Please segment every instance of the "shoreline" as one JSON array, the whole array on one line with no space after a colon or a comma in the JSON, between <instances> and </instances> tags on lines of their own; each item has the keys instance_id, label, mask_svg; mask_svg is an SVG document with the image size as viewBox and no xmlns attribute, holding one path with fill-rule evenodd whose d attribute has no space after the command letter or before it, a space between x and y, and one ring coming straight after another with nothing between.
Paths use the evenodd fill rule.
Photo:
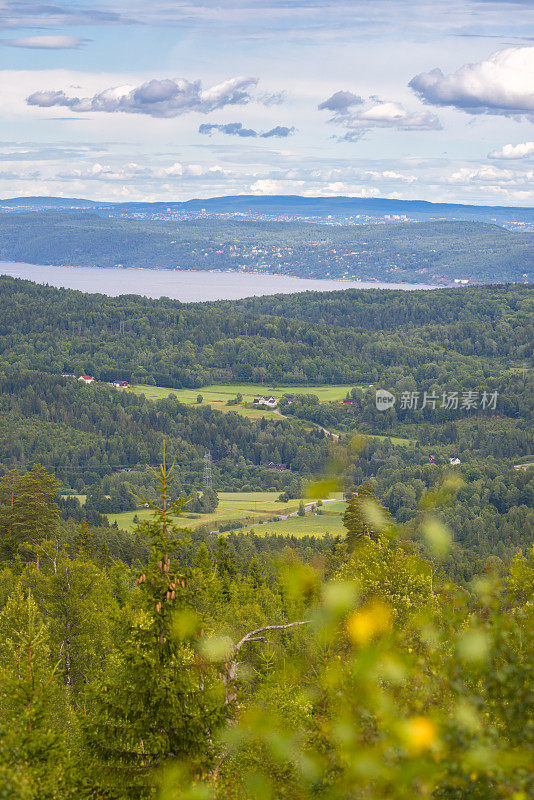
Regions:
<instances>
[{"instance_id":1,"label":"shoreline","mask_svg":"<svg viewBox=\"0 0 534 800\"><path fill-rule=\"evenodd\" d=\"M348 289L378 289L394 291L427 291L440 288L453 288L459 285L452 283L415 283L411 281L381 281L376 279L321 277L314 277L281 273L274 273L250 270L226 270L220 269L198 270L171 268L121 266L96 266L45 264L34 264L27 262L20 262L7 259L0 259L0 275L15 277L40 283L37 276L10 275L2 270L3 264L24 269L49 270L74 270L79 273L83 271L110 275L131 272L139 274L150 274L161 278L165 276L181 276L198 277L206 275L214 275L282 281L286 280L307 283L327 283L336 285L323 289L319 286L312 288L302 288L301 291L332 291ZM298 293L299 288L295 287L294 291L282 293ZM272 291L267 293L277 294L276 287ZM96 291L83 289L82 291ZM254 296L254 294L242 297Z\"/></svg>"}]
</instances>

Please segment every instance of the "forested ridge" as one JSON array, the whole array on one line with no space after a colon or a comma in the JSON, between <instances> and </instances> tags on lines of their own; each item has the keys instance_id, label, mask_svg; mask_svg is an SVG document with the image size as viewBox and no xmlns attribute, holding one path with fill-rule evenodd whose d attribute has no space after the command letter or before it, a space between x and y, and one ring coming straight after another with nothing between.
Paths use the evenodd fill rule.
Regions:
<instances>
[{"instance_id":1,"label":"forested ridge","mask_svg":"<svg viewBox=\"0 0 534 800\"><path fill-rule=\"evenodd\" d=\"M534 237L532 233L518 233L493 225L478 222L440 221L348 226L312 225L305 222L261 222L221 220L172 221L120 219L83 212L71 213L39 213L0 214L0 259L35 263L73 266L130 267L207 270L215 269L252 271L320 278L352 277L369 280L445 283L457 279L468 279L473 282L517 281L532 280Z\"/></svg>"},{"instance_id":2,"label":"forested ridge","mask_svg":"<svg viewBox=\"0 0 534 800\"><path fill-rule=\"evenodd\" d=\"M515 364L519 365L530 355L534 333L531 286L479 287L409 293L368 290L331 293L310 293L246 301L191 304L126 296L115 298L41 286L3 276L0 280L0 359L14 366L53 373L86 372L101 380L123 379L172 387L194 387L232 380L258 382L266 378L274 383L393 383L401 371L409 371L421 378L444 380L452 375L470 383Z\"/></svg>"}]
</instances>

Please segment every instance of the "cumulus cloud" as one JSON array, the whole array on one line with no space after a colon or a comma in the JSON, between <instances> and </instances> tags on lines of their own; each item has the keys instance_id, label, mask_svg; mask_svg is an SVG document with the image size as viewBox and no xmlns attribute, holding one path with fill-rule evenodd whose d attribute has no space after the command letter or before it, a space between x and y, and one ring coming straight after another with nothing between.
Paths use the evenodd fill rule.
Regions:
<instances>
[{"instance_id":1,"label":"cumulus cloud","mask_svg":"<svg viewBox=\"0 0 534 800\"><path fill-rule=\"evenodd\" d=\"M260 134L261 138L286 138L296 131L295 127L281 126L276 126Z\"/></svg>"},{"instance_id":2,"label":"cumulus cloud","mask_svg":"<svg viewBox=\"0 0 534 800\"><path fill-rule=\"evenodd\" d=\"M338 92L319 105L318 109L335 111L329 122L345 127L345 133L338 140L343 141L359 141L368 131L379 128L391 128L397 130L419 130L424 131L441 129L441 123L435 114L424 111L409 111L400 103L393 101L386 101L376 97L371 97L366 100L359 98L351 100L345 97L352 93L344 92Z\"/></svg>"},{"instance_id":3,"label":"cumulus cloud","mask_svg":"<svg viewBox=\"0 0 534 800\"><path fill-rule=\"evenodd\" d=\"M494 53L487 60L472 64L466 64L450 75L445 75L438 67L427 73L417 74L408 84L425 103L440 106L452 106L471 114L494 114L511 116L534 115L534 46L509 48Z\"/></svg>"},{"instance_id":4,"label":"cumulus cloud","mask_svg":"<svg viewBox=\"0 0 534 800\"><path fill-rule=\"evenodd\" d=\"M251 137L255 137L258 135L256 131L252 129L243 127L242 123L237 122L235 123L220 124L210 123L205 123L200 125L198 130L199 134L210 135L215 132L219 132L224 134L237 136L245 138Z\"/></svg>"},{"instance_id":5,"label":"cumulus cloud","mask_svg":"<svg viewBox=\"0 0 534 800\"><path fill-rule=\"evenodd\" d=\"M277 180L266 178L260 178L250 185L250 190L253 194L270 195L293 193L298 193L304 185L304 181L300 180L284 181L286 180Z\"/></svg>"},{"instance_id":6,"label":"cumulus cloud","mask_svg":"<svg viewBox=\"0 0 534 800\"><path fill-rule=\"evenodd\" d=\"M342 90L335 93L318 105L318 110L329 110L338 113L343 113L350 107L356 105L360 105L364 103L363 98L349 91L344 91Z\"/></svg>"},{"instance_id":7,"label":"cumulus cloud","mask_svg":"<svg viewBox=\"0 0 534 800\"><path fill-rule=\"evenodd\" d=\"M499 150L492 151L488 154L488 158L504 160L512 160L525 159L530 157L534 157L534 142L524 142L516 145L510 144L506 144Z\"/></svg>"},{"instance_id":8,"label":"cumulus cloud","mask_svg":"<svg viewBox=\"0 0 534 800\"><path fill-rule=\"evenodd\" d=\"M366 175L374 180L383 181L392 181L410 184L417 181L417 177L413 175L409 175L398 172L394 170L375 171L371 170L365 173Z\"/></svg>"},{"instance_id":9,"label":"cumulus cloud","mask_svg":"<svg viewBox=\"0 0 534 800\"><path fill-rule=\"evenodd\" d=\"M501 191L515 187L531 187L534 179L534 170L529 170L522 172L499 168L491 165L483 166L463 167L452 174L445 182L452 184L459 184L467 186L472 185L482 185L489 189L493 190L499 187Z\"/></svg>"},{"instance_id":10,"label":"cumulus cloud","mask_svg":"<svg viewBox=\"0 0 534 800\"><path fill-rule=\"evenodd\" d=\"M75 180L109 182L121 182L125 183L132 182L148 183L157 182L162 178L191 179L209 176L230 174L219 165L206 167L199 164L175 162L166 166L159 167L131 162L113 165L99 162L95 163L62 171L54 174L52 179L66 180L70 181Z\"/></svg>"},{"instance_id":11,"label":"cumulus cloud","mask_svg":"<svg viewBox=\"0 0 534 800\"><path fill-rule=\"evenodd\" d=\"M259 132L250 128L246 128L239 122L220 124L210 123L204 123L199 126L198 133L206 135L210 135L215 132L246 138L286 138L295 131L295 127L280 126L276 126L264 132Z\"/></svg>"},{"instance_id":12,"label":"cumulus cloud","mask_svg":"<svg viewBox=\"0 0 534 800\"><path fill-rule=\"evenodd\" d=\"M32 49L59 50L64 49L76 49L89 40L79 37L61 35L42 35L38 36L23 37L12 39L1 40L1 43L7 46L19 48Z\"/></svg>"},{"instance_id":13,"label":"cumulus cloud","mask_svg":"<svg viewBox=\"0 0 534 800\"><path fill-rule=\"evenodd\" d=\"M139 86L126 86L110 88L89 97L68 96L63 90L43 91L34 92L26 100L28 105L46 108L57 106L66 107L75 112L121 112L147 115L160 118L170 118L193 112L207 113L231 105L243 105L253 100L250 90L257 86L258 78L236 77L206 89L202 87L201 81L192 82L180 79L153 79Z\"/></svg>"}]
</instances>

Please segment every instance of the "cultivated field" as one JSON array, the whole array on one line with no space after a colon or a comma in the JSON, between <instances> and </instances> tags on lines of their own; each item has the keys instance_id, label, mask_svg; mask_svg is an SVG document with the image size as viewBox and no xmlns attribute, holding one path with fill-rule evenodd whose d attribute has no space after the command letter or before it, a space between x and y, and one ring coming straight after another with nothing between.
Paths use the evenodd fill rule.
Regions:
<instances>
[{"instance_id":1,"label":"cultivated field","mask_svg":"<svg viewBox=\"0 0 534 800\"><path fill-rule=\"evenodd\" d=\"M176 395L179 400L186 404L195 404L199 393L203 398L203 402L224 410L236 410L238 406L226 406L227 401L235 398L237 394L241 394L245 403L251 403L255 397L260 395L271 396L279 400L283 394L314 394L323 402L344 399L347 392L354 388L353 385L323 385L306 387L298 386L273 386L257 384L216 384L196 389L179 389L141 385L132 385L131 390L138 394L144 394L147 398L155 400L167 397L171 394ZM273 413L267 408L265 412L257 410L260 413Z\"/></svg>"},{"instance_id":2,"label":"cultivated field","mask_svg":"<svg viewBox=\"0 0 534 800\"><path fill-rule=\"evenodd\" d=\"M202 525L209 525L211 530L216 530L219 526L232 521L242 521L247 529L253 528L258 532L301 535L307 534L320 536L327 532L334 534L342 532L341 516L345 505L343 501L327 504L322 515L315 516L308 514L304 517L293 517L275 522L268 522L273 516L287 516L297 511L300 500L291 500L286 503L277 501L278 492L219 492L219 507L211 514L188 514L186 508L178 524L194 529ZM135 525L134 516L140 520L150 518L151 510L143 509L107 515L111 523L116 522L120 528L132 530ZM304 499L305 504L311 502ZM333 496L340 498L339 494Z\"/></svg>"}]
</instances>

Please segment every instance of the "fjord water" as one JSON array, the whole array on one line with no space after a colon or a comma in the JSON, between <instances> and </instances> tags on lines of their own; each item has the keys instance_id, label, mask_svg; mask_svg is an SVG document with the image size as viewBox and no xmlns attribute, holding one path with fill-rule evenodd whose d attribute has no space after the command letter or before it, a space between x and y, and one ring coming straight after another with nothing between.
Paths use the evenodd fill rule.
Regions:
<instances>
[{"instance_id":1,"label":"fjord water","mask_svg":"<svg viewBox=\"0 0 534 800\"><path fill-rule=\"evenodd\" d=\"M427 289L436 287L421 284L365 282L351 280L309 279L278 275L234 272L184 271L148 269L49 266L0 261L0 275L26 279L42 284L113 296L133 294L154 298L167 297L185 302L195 302L219 300L234 300L246 297L307 291L328 291L352 288Z\"/></svg>"}]
</instances>

